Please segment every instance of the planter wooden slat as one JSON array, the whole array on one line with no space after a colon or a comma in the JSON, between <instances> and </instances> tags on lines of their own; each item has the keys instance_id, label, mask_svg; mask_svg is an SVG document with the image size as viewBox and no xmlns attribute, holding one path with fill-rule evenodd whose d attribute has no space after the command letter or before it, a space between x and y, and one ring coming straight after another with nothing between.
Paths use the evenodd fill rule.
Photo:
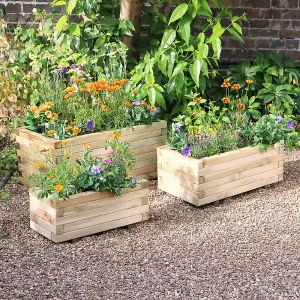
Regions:
<instances>
[{"instance_id":1,"label":"planter wooden slat","mask_svg":"<svg viewBox=\"0 0 300 300\"><path fill-rule=\"evenodd\" d=\"M21 182L29 187L29 177L36 172L35 164L44 160L44 155L40 152L45 149L52 156L55 163L58 164L62 155L62 151L69 151L74 159L80 158L84 149L84 144L88 143L91 144L91 156L104 156L108 153L105 149L105 141L110 138L114 132L120 132L121 136L120 140L130 143L133 153L136 158L136 166L132 172L132 176L140 176L149 179L157 178L157 163L156 148L164 144L166 140L166 132L167 124L164 120L148 125L141 125L114 131L107 131L98 133L94 133L67 139L67 145L62 147L61 141L51 138L44 137L38 133L30 131L24 128L18 128L16 138L18 145L17 153L19 162L19 170L22 178Z\"/></svg>"},{"instance_id":2,"label":"planter wooden slat","mask_svg":"<svg viewBox=\"0 0 300 300\"><path fill-rule=\"evenodd\" d=\"M77 194L72 196L68 199L54 202L49 199L43 199L39 200L34 192L30 191L30 210L31 228L37 231L49 239L55 242L59 242L119 227L143 221L148 219L149 205L148 201L149 187L148 181L142 180L135 189L125 189L121 196L117 196L109 192L90 192Z\"/></svg>"},{"instance_id":3,"label":"planter wooden slat","mask_svg":"<svg viewBox=\"0 0 300 300\"><path fill-rule=\"evenodd\" d=\"M196 159L189 157L184 157L179 153L164 146L158 148L157 152L158 158L158 188L198 206L216 201L272 183L277 182L283 179L283 155L284 147L282 142L279 147L270 146L266 151L262 151L259 147L249 147L210 157L201 159Z\"/></svg>"}]
</instances>

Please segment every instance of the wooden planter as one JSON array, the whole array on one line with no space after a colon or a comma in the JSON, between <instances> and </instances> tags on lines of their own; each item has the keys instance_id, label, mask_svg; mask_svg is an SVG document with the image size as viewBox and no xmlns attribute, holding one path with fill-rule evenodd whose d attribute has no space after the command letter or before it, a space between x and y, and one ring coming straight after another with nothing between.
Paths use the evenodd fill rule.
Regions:
<instances>
[{"instance_id":1,"label":"wooden planter","mask_svg":"<svg viewBox=\"0 0 300 300\"><path fill-rule=\"evenodd\" d=\"M43 199L39 200L34 192L30 191L30 227L52 241L57 243L85 236L147 220L149 210L148 197L149 189L148 181L142 180L135 189L125 189L120 197L110 192L86 192L71 196L69 199L54 202L49 199Z\"/></svg>"},{"instance_id":2,"label":"wooden planter","mask_svg":"<svg viewBox=\"0 0 300 300\"><path fill-rule=\"evenodd\" d=\"M40 151L47 150L52 156L57 164L62 154L62 150L66 148L69 150L73 158L79 158L84 150L84 144L89 143L92 151L92 156L106 155L105 147L105 141L110 138L114 132L119 132L121 135L120 141L125 141L130 143L136 160L135 169L130 173L134 177L142 177L146 179L152 179L157 178L157 165L156 148L164 144L166 139L166 130L167 124L164 120L148 125L141 125L114 131L107 131L99 133L94 133L67 139L67 145L62 147L61 141L51 138L45 137L37 133L24 128L17 129L17 135L16 139L18 144L18 148L17 152L19 163L20 182L30 187L29 176L37 172L35 164L44 160L43 154Z\"/></svg>"},{"instance_id":3,"label":"wooden planter","mask_svg":"<svg viewBox=\"0 0 300 300\"><path fill-rule=\"evenodd\" d=\"M158 161L158 188L170 194L183 199L197 206L203 205L258 188L283 180L283 156L284 148L283 143L278 148L270 147L266 151L262 151L259 147L248 147L218 155L210 157L199 159L188 157L184 157L176 151L168 149L166 146L162 146L157 149Z\"/></svg>"}]
</instances>

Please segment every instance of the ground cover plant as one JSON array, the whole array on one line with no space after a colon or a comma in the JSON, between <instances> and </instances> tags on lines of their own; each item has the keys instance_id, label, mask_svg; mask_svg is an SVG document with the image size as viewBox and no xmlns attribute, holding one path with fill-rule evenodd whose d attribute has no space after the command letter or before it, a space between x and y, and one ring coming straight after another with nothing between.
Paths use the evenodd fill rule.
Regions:
<instances>
[{"instance_id":1,"label":"ground cover plant","mask_svg":"<svg viewBox=\"0 0 300 300\"><path fill-rule=\"evenodd\" d=\"M75 161L68 153L65 153L61 161L58 165L54 163L52 158L46 154L44 162L38 162L35 167L39 170L39 174L33 175L31 179L34 188L38 190L38 198L45 198L50 197L54 200L66 199L71 195L87 191L111 191L119 196L124 188L132 188L136 186L136 179L129 177L129 171L134 167L134 161L129 144L124 142L119 141L120 134L115 133L111 139L106 141L106 149L111 151L104 157L92 157L89 149L90 145L86 144L82 157Z\"/></svg>"}]
</instances>

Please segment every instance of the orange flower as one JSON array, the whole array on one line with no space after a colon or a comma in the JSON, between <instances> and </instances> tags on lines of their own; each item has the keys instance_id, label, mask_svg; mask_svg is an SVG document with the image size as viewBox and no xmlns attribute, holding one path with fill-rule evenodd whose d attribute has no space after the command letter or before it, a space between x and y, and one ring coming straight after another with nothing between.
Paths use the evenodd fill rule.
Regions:
<instances>
[{"instance_id":1,"label":"orange flower","mask_svg":"<svg viewBox=\"0 0 300 300\"><path fill-rule=\"evenodd\" d=\"M76 78L74 81L75 85L76 84L83 82L85 80L82 78Z\"/></svg>"},{"instance_id":2,"label":"orange flower","mask_svg":"<svg viewBox=\"0 0 300 300\"><path fill-rule=\"evenodd\" d=\"M50 119L52 118L52 112L50 111L46 111L45 114L46 117Z\"/></svg>"},{"instance_id":3,"label":"orange flower","mask_svg":"<svg viewBox=\"0 0 300 300\"><path fill-rule=\"evenodd\" d=\"M193 101L194 102L198 102L202 100L202 97L196 97L198 98L194 98Z\"/></svg>"},{"instance_id":4,"label":"orange flower","mask_svg":"<svg viewBox=\"0 0 300 300\"><path fill-rule=\"evenodd\" d=\"M90 148L91 146L91 144L89 143L87 143L83 145L87 148Z\"/></svg>"},{"instance_id":5,"label":"orange flower","mask_svg":"<svg viewBox=\"0 0 300 300\"><path fill-rule=\"evenodd\" d=\"M44 165L44 164L39 162L37 163L36 163L35 167L39 169L45 166Z\"/></svg>"},{"instance_id":6,"label":"orange flower","mask_svg":"<svg viewBox=\"0 0 300 300\"><path fill-rule=\"evenodd\" d=\"M231 85L228 78L226 79L224 79L224 81L222 85L220 86L223 88L227 88L231 86Z\"/></svg>"},{"instance_id":7,"label":"orange flower","mask_svg":"<svg viewBox=\"0 0 300 300\"><path fill-rule=\"evenodd\" d=\"M149 109L153 111L157 110L156 109L156 106L152 105L152 107L151 105Z\"/></svg>"},{"instance_id":8,"label":"orange flower","mask_svg":"<svg viewBox=\"0 0 300 300\"><path fill-rule=\"evenodd\" d=\"M76 89L75 87L67 87L66 91L69 93L71 93L77 90Z\"/></svg>"},{"instance_id":9,"label":"orange flower","mask_svg":"<svg viewBox=\"0 0 300 300\"><path fill-rule=\"evenodd\" d=\"M247 79L246 81L247 85L248 83L249 85L254 83L254 81L250 79Z\"/></svg>"},{"instance_id":10,"label":"orange flower","mask_svg":"<svg viewBox=\"0 0 300 300\"><path fill-rule=\"evenodd\" d=\"M124 101L126 102L123 102L124 106L129 107L133 106L133 104L128 101Z\"/></svg>"},{"instance_id":11,"label":"orange flower","mask_svg":"<svg viewBox=\"0 0 300 300\"><path fill-rule=\"evenodd\" d=\"M72 121L71 124L72 125L76 125L78 123L76 121Z\"/></svg>"},{"instance_id":12,"label":"orange flower","mask_svg":"<svg viewBox=\"0 0 300 300\"><path fill-rule=\"evenodd\" d=\"M141 105L147 106L147 104L145 100L142 100L141 103Z\"/></svg>"},{"instance_id":13,"label":"orange flower","mask_svg":"<svg viewBox=\"0 0 300 300\"><path fill-rule=\"evenodd\" d=\"M243 104L237 104L237 108L242 109L240 110L245 110L245 105Z\"/></svg>"},{"instance_id":14,"label":"orange flower","mask_svg":"<svg viewBox=\"0 0 300 300\"><path fill-rule=\"evenodd\" d=\"M119 133L115 133L110 137L113 139L119 139L121 135Z\"/></svg>"},{"instance_id":15,"label":"orange flower","mask_svg":"<svg viewBox=\"0 0 300 300\"><path fill-rule=\"evenodd\" d=\"M70 159L72 156L73 155L68 155L67 154L66 159Z\"/></svg>"},{"instance_id":16,"label":"orange flower","mask_svg":"<svg viewBox=\"0 0 300 300\"><path fill-rule=\"evenodd\" d=\"M66 130L72 130L74 128L72 126L68 126L67 125Z\"/></svg>"},{"instance_id":17,"label":"orange flower","mask_svg":"<svg viewBox=\"0 0 300 300\"><path fill-rule=\"evenodd\" d=\"M57 113L53 113L52 118L54 119L58 119L59 115Z\"/></svg>"},{"instance_id":18,"label":"orange flower","mask_svg":"<svg viewBox=\"0 0 300 300\"><path fill-rule=\"evenodd\" d=\"M64 97L65 99L69 99L73 94L72 92L68 92Z\"/></svg>"},{"instance_id":19,"label":"orange flower","mask_svg":"<svg viewBox=\"0 0 300 300\"><path fill-rule=\"evenodd\" d=\"M228 97L224 97L220 100L225 104L226 104L230 103L230 99Z\"/></svg>"},{"instance_id":20,"label":"orange flower","mask_svg":"<svg viewBox=\"0 0 300 300\"><path fill-rule=\"evenodd\" d=\"M50 179L54 179L56 176L54 174L50 174L49 177Z\"/></svg>"},{"instance_id":21,"label":"orange flower","mask_svg":"<svg viewBox=\"0 0 300 300\"><path fill-rule=\"evenodd\" d=\"M67 145L67 141L65 140L64 139L61 143L62 147L63 146Z\"/></svg>"},{"instance_id":22,"label":"orange flower","mask_svg":"<svg viewBox=\"0 0 300 300\"><path fill-rule=\"evenodd\" d=\"M50 150L46 148L42 148L44 149L40 150L41 153L45 153L49 151Z\"/></svg>"},{"instance_id":23,"label":"orange flower","mask_svg":"<svg viewBox=\"0 0 300 300\"><path fill-rule=\"evenodd\" d=\"M55 189L58 194L60 193L63 188L63 185L62 184L58 184L52 187Z\"/></svg>"},{"instance_id":24,"label":"orange flower","mask_svg":"<svg viewBox=\"0 0 300 300\"><path fill-rule=\"evenodd\" d=\"M108 107L103 104L101 104L101 109L106 112L109 110Z\"/></svg>"},{"instance_id":25,"label":"orange flower","mask_svg":"<svg viewBox=\"0 0 300 300\"><path fill-rule=\"evenodd\" d=\"M56 133L56 131L52 129L53 130L49 130L47 133L50 135L52 135Z\"/></svg>"},{"instance_id":26,"label":"orange flower","mask_svg":"<svg viewBox=\"0 0 300 300\"><path fill-rule=\"evenodd\" d=\"M42 103L39 107L40 112L41 111L45 111L49 109L49 105L45 103L43 105Z\"/></svg>"},{"instance_id":27,"label":"orange flower","mask_svg":"<svg viewBox=\"0 0 300 300\"><path fill-rule=\"evenodd\" d=\"M30 111L33 112L37 112L38 111L38 107L35 105L34 105L30 107Z\"/></svg>"},{"instance_id":28,"label":"orange flower","mask_svg":"<svg viewBox=\"0 0 300 300\"><path fill-rule=\"evenodd\" d=\"M240 84L235 84L232 86L232 90L239 90L241 88Z\"/></svg>"},{"instance_id":29,"label":"orange flower","mask_svg":"<svg viewBox=\"0 0 300 300\"><path fill-rule=\"evenodd\" d=\"M34 113L34 117L37 118L39 117L39 111L35 111Z\"/></svg>"},{"instance_id":30,"label":"orange flower","mask_svg":"<svg viewBox=\"0 0 300 300\"><path fill-rule=\"evenodd\" d=\"M139 92L135 89L133 89L132 92L133 94L137 94Z\"/></svg>"},{"instance_id":31,"label":"orange flower","mask_svg":"<svg viewBox=\"0 0 300 300\"><path fill-rule=\"evenodd\" d=\"M295 79L293 79L292 82L293 85L296 85L297 84L297 80Z\"/></svg>"},{"instance_id":32,"label":"orange flower","mask_svg":"<svg viewBox=\"0 0 300 300\"><path fill-rule=\"evenodd\" d=\"M74 130L73 131L72 136L74 137L78 135L81 131L81 129L76 127L72 129Z\"/></svg>"}]
</instances>

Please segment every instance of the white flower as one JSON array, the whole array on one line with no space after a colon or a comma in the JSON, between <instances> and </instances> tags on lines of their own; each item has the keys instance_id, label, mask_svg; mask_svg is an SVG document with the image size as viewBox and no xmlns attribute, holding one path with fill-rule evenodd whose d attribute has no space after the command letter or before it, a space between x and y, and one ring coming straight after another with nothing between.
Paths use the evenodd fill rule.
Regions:
<instances>
[{"instance_id":1,"label":"white flower","mask_svg":"<svg viewBox=\"0 0 300 300\"><path fill-rule=\"evenodd\" d=\"M37 12L37 8L33 8L32 12L35 13Z\"/></svg>"},{"instance_id":2,"label":"white flower","mask_svg":"<svg viewBox=\"0 0 300 300\"><path fill-rule=\"evenodd\" d=\"M1 29L3 29L7 28L7 24L3 23L1 27L3 28Z\"/></svg>"}]
</instances>

